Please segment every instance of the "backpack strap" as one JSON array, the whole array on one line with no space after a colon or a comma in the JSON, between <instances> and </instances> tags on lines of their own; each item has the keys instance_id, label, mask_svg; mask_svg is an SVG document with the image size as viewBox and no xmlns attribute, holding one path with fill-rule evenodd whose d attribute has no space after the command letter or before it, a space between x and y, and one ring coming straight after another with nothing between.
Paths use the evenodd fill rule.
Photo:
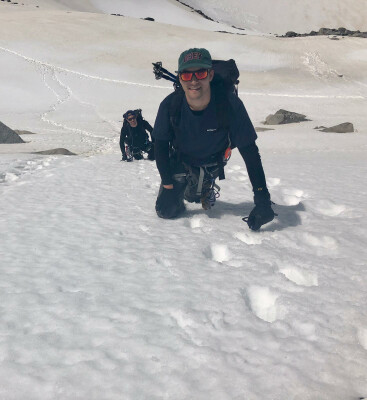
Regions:
<instances>
[{"instance_id":1,"label":"backpack strap","mask_svg":"<svg viewBox=\"0 0 367 400\"><path fill-rule=\"evenodd\" d=\"M184 91L181 89L177 90L171 94L171 97L169 107L169 114L170 122L174 136L174 138L176 137L179 132L179 125L181 117L181 108L183 101L184 95Z\"/></svg>"}]
</instances>

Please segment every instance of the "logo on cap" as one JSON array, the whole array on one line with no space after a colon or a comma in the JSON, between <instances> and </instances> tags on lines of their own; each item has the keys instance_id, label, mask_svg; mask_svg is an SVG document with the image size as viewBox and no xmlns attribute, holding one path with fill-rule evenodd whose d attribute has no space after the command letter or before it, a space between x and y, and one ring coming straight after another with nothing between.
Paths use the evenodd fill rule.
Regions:
<instances>
[{"instance_id":1,"label":"logo on cap","mask_svg":"<svg viewBox=\"0 0 367 400\"><path fill-rule=\"evenodd\" d=\"M191 52L187 54L186 54L184 58L184 61L185 63L192 60L200 60L202 58L202 54L199 52Z\"/></svg>"}]
</instances>

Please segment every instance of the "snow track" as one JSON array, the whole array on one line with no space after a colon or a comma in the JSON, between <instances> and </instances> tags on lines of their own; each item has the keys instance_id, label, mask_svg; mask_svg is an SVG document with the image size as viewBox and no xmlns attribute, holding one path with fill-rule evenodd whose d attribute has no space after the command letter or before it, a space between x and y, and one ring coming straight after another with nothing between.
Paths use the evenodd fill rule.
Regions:
<instances>
[{"instance_id":1,"label":"snow track","mask_svg":"<svg viewBox=\"0 0 367 400\"><path fill-rule=\"evenodd\" d=\"M114 79L91 75L46 63L29 57L0 46L0 50L7 52L22 58L29 62L58 71L72 74L89 79L102 81L124 85L130 85L151 88L168 90L172 90L172 86L153 85L123 80ZM258 92L239 91L239 95L259 96L284 97L326 99L328 98L333 99L365 99L365 96L357 95L317 95L297 94ZM337 75L337 72L325 68L325 63L322 62L317 54L313 54L309 53L304 58L304 62L310 69L313 74L318 77L326 75L324 71L328 74ZM310 61L312 60L317 60L316 65Z\"/></svg>"}]
</instances>

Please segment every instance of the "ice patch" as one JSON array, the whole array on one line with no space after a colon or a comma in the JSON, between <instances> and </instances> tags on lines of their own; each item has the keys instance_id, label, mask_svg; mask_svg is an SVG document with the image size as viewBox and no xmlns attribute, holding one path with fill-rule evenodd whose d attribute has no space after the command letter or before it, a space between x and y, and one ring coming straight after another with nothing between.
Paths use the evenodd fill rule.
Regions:
<instances>
[{"instance_id":1,"label":"ice patch","mask_svg":"<svg viewBox=\"0 0 367 400\"><path fill-rule=\"evenodd\" d=\"M274 322L278 317L278 312L276 304L276 301L279 296L273 292L267 287L252 286L247 289L247 294L250 304L251 311L259 318L265 321L270 322Z\"/></svg>"}]
</instances>

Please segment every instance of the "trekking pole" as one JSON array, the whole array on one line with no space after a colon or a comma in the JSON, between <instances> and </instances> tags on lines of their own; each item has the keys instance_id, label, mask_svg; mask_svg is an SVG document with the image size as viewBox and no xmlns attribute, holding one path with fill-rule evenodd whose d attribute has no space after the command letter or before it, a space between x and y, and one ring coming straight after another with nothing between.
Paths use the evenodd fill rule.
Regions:
<instances>
[{"instance_id":1,"label":"trekking pole","mask_svg":"<svg viewBox=\"0 0 367 400\"><path fill-rule=\"evenodd\" d=\"M180 82L177 76L168 71L164 68L162 67L162 63L163 62L159 61L158 62L152 63L154 68L153 67L153 72L155 76L155 79L160 79L162 78L167 80L173 82L173 86L176 90L180 88L181 86Z\"/></svg>"},{"instance_id":2,"label":"trekking pole","mask_svg":"<svg viewBox=\"0 0 367 400\"><path fill-rule=\"evenodd\" d=\"M170 80L174 79L175 81L177 78L177 77L162 66L162 62L155 62L157 63L152 63L154 67L153 70L154 75L155 73L156 79L161 79L162 77L165 79L171 78Z\"/></svg>"}]
</instances>

